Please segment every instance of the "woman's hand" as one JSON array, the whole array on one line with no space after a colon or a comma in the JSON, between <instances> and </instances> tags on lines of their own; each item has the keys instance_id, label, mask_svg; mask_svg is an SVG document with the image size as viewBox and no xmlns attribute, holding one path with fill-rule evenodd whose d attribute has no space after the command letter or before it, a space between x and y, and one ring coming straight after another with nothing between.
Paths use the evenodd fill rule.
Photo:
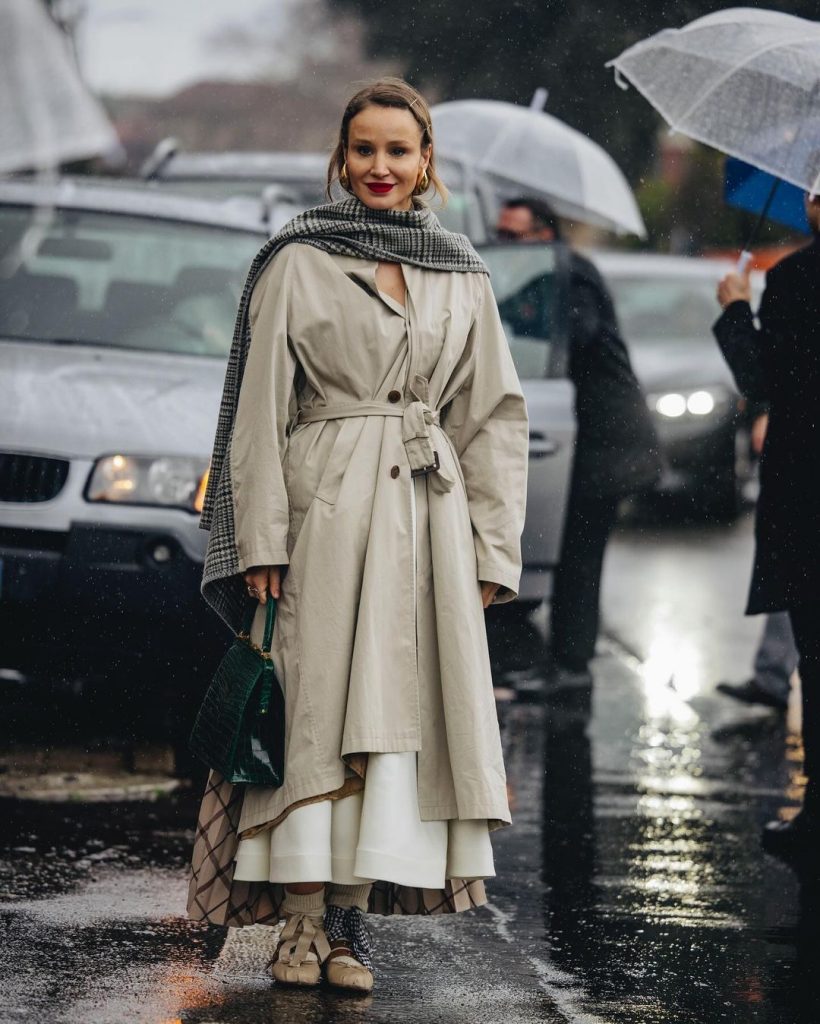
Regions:
<instances>
[{"instance_id":1,"label":"woman's hand","mask_svg":"<svg viewBox=\"0 0 820 1024\"><path fill-rule=\"evenodd\" d=\"M281 566L256 566L248 569L243 575L250 596L257 598L262 605L266 604L268 596L278 600L281 592Z\"/></svg>"},{"instance_id":2,"label":"woman's hand","mask_svg":"<svg viewBox=\"0 0 820 1024\"><path fill-rule=\"evenodd\" d=\"M500 588L500 584L484 581L480 581L483 608L486 609L493 601L497 593Z\"/></svg>"}]
</instances>

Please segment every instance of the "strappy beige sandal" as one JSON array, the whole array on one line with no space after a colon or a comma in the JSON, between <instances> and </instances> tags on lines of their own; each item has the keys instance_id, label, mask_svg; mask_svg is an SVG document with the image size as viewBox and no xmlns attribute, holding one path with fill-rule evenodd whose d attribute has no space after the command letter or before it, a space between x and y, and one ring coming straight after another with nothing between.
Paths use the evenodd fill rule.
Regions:
<instances>
[{"instance_id":1,"label":"strappy beige sandal","mask_svg":"<svg viewBox=\"0 0 820 1024\"><path fill-rule=\"evenodd\" d=\"M280 984L295 986L316 986L320 983L323 963L331 953L330 947L321 921L306 914L292 914L286 919L275 954L268 965L275 981Z\"/></svg>"},{"instance_id":2,"label":"strappy beige sandal","mask_svg":"<svg viewBox=\"0 0 820 1024\"><path fill-rule=\"evenodd\" d=\"M370 937L364 924L364 915L356 908L341 908L330 905L327 909L325 917L325 928L331 949L323 964L328 985L353 992L368 993L373 989L374 981Z\"/></svg>"}]
</instances>

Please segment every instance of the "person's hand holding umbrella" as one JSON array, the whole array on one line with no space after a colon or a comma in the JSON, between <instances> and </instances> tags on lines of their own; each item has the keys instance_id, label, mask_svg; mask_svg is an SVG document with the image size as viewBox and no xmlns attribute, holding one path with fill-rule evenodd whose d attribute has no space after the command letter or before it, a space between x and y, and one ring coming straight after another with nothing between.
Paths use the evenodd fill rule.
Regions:
<instances>
[{"instance_id":1,"label":"person's hand holding umbrella","mask_svg":"<svg viewBox=\"0 0 820 1024\"><path fill-rule=\"evenodd\" d=\"M717 299L723 309L737 301L743 301L751 303L752 297L750 278L750 268L746 267L742 272L730 272L720 282L717 289Z\"/></svg>"}]
</instances>

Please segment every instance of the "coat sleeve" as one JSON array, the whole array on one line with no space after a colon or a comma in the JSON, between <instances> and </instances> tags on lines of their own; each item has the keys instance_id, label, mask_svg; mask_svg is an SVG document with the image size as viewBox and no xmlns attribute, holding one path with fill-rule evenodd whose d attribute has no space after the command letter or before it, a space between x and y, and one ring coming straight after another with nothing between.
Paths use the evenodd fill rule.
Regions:
<instances>
[{"instance_id":1,"label":"coat sleeve","mask_svg":"<svg viewBox=\"0 0 820 1024\"><path fill-rule=\"evenodd\" d=\"M289 506L283 468L287 424L295 406L295 381L296 362L288 336L288 304L289 256L287 248L276 256L260 277L252 293L249 312L251 341L242 381L230 449L230 456L234 498L234 527L240 572L257 565L283 565L288 563Z\"/></svg>"},{"instance_id":2,"label":"coat sleeve","mask_svg":"<svg viewBox=\"0 0 820 1024\"><path fill-rule=\"evenodd\" d=\"M776 339L781 327L782 304L779 292L779 279L776 271L769 274L758 314L760 328L756 328L749 302L738 300L728 305L712 329L726 361L734 377L739 391L748 399L756 403L766 403L771 397L771 365Z\"/></svg>"},{"instance_id":3,"label":"coat sleeve","mask_svg":"<svg viewBox=\"0 0 820 1024\"><path fill-rule=\"evenodd\" d=\"M475 545L479 580L497 583L503 588L495 600L511 600L517 593L521 570L520 540L525 516L529 437L526 406L488 277L482 274L480 305L471 329L467 347L473 354L472 371L462 388L449 405L444 420L444 428L453 442L464 476Z\"/></svg>"}]
</instances>

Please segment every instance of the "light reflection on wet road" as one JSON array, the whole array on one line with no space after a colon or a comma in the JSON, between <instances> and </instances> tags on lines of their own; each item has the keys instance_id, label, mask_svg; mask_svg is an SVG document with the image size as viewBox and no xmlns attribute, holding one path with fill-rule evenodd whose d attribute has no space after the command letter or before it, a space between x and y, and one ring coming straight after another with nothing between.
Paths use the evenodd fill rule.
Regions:
<instances>
[{"instance_id":1,"label":"light reflection on wet road","mask_svg":"<svg viewBox=\"0 0 820 1024\"><path fill-rule=\"evenodd\" d=\"M489 885L492 906L467 918L373 920L381 971L373 997L344 1000L325 992L275 992L261 976L266 936L239 935L223 949L220 931L188 924L181 917L195 794L182 794L157 804L84 807L4 804L2 866L4 945L1 953L0 1021L131 1022L424 1022L566 1021L575 1024L746 1024L816 1024L820 1015L813 985L820 916L816 886L800 885L789 870L760 853L758 827L799 798L799 748L772 715L737 710L713 691L718 678L744 678L761 624L741 617L752 547L749 519L732 528L623 528L609 552L604 597L606 636L601 645L591 708L577 692L548 703L505 701L500 706L516 826L495 838L498 878ZM491 612L492 646L497 682L520 679L523 670L544 664L543 615L516 624Z\"/></svg>"}]
</instances>

